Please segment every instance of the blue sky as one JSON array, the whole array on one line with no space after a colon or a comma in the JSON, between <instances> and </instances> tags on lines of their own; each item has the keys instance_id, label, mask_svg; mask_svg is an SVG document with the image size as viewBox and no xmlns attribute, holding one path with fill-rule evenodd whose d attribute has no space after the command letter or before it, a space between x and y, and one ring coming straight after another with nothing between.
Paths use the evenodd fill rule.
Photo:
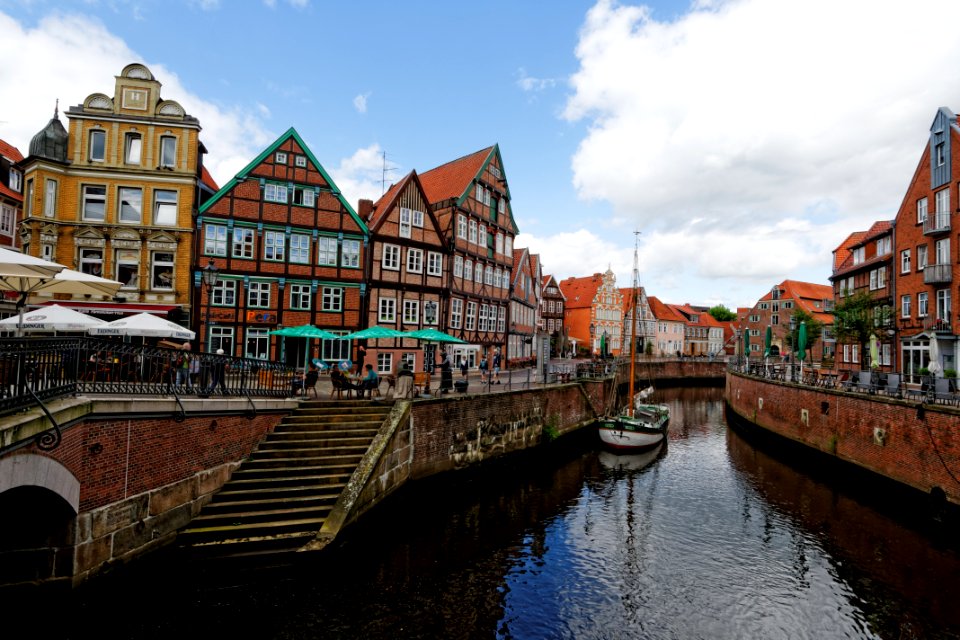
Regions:
<instances>
[{"instance_id":1,"label":"blue sky","mask_svg":"<svg viewBox=\"0 0 960 640\"><path fill-rule=\"evenodd\" d=\"M644 231L640 266L648 292L670 302L748 305L785 277L827 283L831 251L848 233L895 216L939 106L960 109L960 38L931 38L935 25L960 24L960 2L919 0L909 5L848 0L699 0L687 2L394 2L321 2L317 0L93 0L62 2L0 0L0 54L20 64L0 67L0 137L25 151L30 137L46 123L56 97L65 105L76 105L92 92L112 92L114 77L127 62L144 62L164 85L163 97L180 101L203 124L208 166L221 185L289 126L296 128L351 201L381 194L381 152L387 153L388 182L499 142L521 232L517 243L541 254L545 269L562 278L613 268L624 287L629 283L634 228Z\"/></svg>"}]
</instances>

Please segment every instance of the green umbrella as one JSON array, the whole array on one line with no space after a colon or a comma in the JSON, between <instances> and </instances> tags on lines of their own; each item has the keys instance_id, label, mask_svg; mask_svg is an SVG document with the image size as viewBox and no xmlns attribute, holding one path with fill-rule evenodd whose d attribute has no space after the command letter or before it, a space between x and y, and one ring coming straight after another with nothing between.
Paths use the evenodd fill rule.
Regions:
<instances>
[{"instance_id":1,"label":"green umbrella","mask_svg":"<svg viewBox=\"0 0 960 640\"><path fill-rule=\"evenodd\" d=\"M285 327L269 332L272 335L278 335L284 338L288 337L303 338L307 339L307 347L304 352L304 376L307 370L310 347L309 340L313 338L328 339L338 339L336 335L308 324L294 327ZM303 392L306 393L306 387Z\"/></svg>"},{"instance_id":2,"label":"green umbrella","mask_svg":"<svg viewBox=\"0 0 960 640\"><path fill-rule=\"evenodd\" d=\"M803 362L806 358L807 336L807 328L804 320L800 324L795 357L800 361L800 374L802 380L803 368Z\"/></svg>"},{"instance_id":3,"label":"green umbrella","mask_svg":"<svg viewBox=\"0 0 960 640\"><path fill-rule=\"evenodd\" d=\"M749 363L750 343L750 329L745 329L743 337L743 348L745 361Z\"/></svg>"},{"instance_id":4,"label":"green umbrella","mask_svg":"<svg viewBox=\"0 0 960 640\"><path fill-rule=\"evenodd\" d=\"M384 327L375 326L339 337L341 339L347 340L360 339L383 339L405 337L409 335L401 331Z\"/></svg>"},{"instance_id":5,"label":"green umbrella","mask_svg":"<svg viewBox=\"0 0 960 640\"><path fill-rule=\"evenodd\" d=\"M414 338L425 341L430 342L461 343L465 343L465 341L435 329L428 328L419 330L402 333L402 337Z\"/></svg>"},{"instance_id":6,"label":"green umbrella","mask_svg":"<svg viewBox=\"0 0 960 640\"><path fill-rule=\"evenodd\" d=\"M770 325L766 328L765 339L764 358L770 357L772 353L772 328Z\"/></svg>"}]
</instances>

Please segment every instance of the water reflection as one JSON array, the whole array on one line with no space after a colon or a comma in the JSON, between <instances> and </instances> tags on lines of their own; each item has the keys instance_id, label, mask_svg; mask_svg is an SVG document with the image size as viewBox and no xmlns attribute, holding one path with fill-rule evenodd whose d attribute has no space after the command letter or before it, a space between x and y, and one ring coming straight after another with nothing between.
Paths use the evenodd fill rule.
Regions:
<instances>
[{"instance_id":1,"label":"water reflection","mask_svg":"<svg viewBox=\"0 0 960 640\"><path fill-rule=\"evenodd\" d=\"M655 399L672 407L670 438L662 449L635 456L616 456L600 450L594 434L533 455L514 457L474 473L456 474L415 485L383 504L375 514L350 530L331 555L290 568L226 571L221 567L204 569L169 555L134 565L118 579L103 581L61 602L44 603L60 613L42 618L44 637L154 638L220 636L267 638L839 638L956 638L960 627L951 599L960 574L956 547L939 546L921 530L905 526L895 513L882 513L844 492L842 480L826 481L752 445L725 427L721 389L662 390Z\"/></svg>"}]
</instances>

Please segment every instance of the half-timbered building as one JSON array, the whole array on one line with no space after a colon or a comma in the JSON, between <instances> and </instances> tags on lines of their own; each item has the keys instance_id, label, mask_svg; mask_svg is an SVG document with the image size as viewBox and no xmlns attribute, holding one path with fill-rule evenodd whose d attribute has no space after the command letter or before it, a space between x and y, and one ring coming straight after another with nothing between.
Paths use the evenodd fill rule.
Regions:
<instances>
[{"instance_id":1,"label":"half-timbered building","mask_svg":"<svg viewBox=\"0 0 960 640\"><path fill-rule=\"evenodd\" d=\"M445 330L468 343L459 347L464 354L469 353L471 363L506 347L508 314L514 238L518 231L513 215L508 185L499 148L495 145L435 168L420 175L421 184L452 254L449 268L449 305L443 312Z\"/></svg>"},{"instance_id":2,"label":"half-timbered building","mask_svg":"<svg viewBox=\"0 0 960 640\"><path fill-rule=\"evenodd\" d=\"M368 302L366 327L378 326L403 331L413 331L427 328L440 329L441 314L446 298L445 289L448 249L441 229L428 202L416 172L412 171L389 189L375 204L366 199L359 202L358 210L370 230L372 247L368 253ZM366 359L375 365L381 374L394 372L402 362L409 364L412 370L427 370L436 360L436 343L420 343L415 339L391 338L366 341Z\"/></svg>"},{"instance_id":3,"label":"half-timbered building","mask_svg":"<svg viewBox=\"0 0 960 640\"><path fill-rule=\"evenodd\" d=\"M310 324L339 335L360 328L365 294L364 263L369 234L366 226L293 127L276 140L201 206L197 226L200 231L196 251L201 269L211 263L220 271L218 280L209 297L198 270L194 284L202 310L198 334L210 352L222 347L229 355L303 363L305 340L282 340L269 333L278 328ZM333 362L352 358L350 341L326 339L312 356Z\"/></svg>"},{"instance_id":4,"label":"half-timbered building","mask_svg":"<svg viewBox=\"0 0 960 640\"><path fill-rule=\"evenodd\" d=\"M537 256L530 254L527 248L515 250L512 272L511 293L509 312L509 321L506 359L509 366L522 366L533 362L535 354L536 319L540 284Z\"/></svg>"},{"instance_id":5,"label":"half-timbered building","mask_svg":"<svg viewBox=\"0 0 960 640\"><path fill-rule=\"evenodd\" d=\"M540 301L539 322L539 328L550 336L551 356L560 357L570 351L564 323L565 298L554 275L543 275L542 280L542 293Z\"/></svg>"}]
</instances>

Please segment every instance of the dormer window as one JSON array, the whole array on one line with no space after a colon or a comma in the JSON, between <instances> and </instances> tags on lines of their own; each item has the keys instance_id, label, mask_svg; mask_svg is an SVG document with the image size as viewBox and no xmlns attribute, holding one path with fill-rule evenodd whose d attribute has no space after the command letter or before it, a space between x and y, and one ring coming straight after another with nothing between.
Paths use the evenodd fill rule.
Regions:
<instances>
[{"instance_id":1,"label":"dormer window","mask_svg":"<svg viewBox=\"0 0 960 640\"><path fill-rule=\"evenodd\" d=\"M936 166L943 166L945 163L945 142L937 143L935 147L936 161Z\"/></svg>"}]
</instances>

